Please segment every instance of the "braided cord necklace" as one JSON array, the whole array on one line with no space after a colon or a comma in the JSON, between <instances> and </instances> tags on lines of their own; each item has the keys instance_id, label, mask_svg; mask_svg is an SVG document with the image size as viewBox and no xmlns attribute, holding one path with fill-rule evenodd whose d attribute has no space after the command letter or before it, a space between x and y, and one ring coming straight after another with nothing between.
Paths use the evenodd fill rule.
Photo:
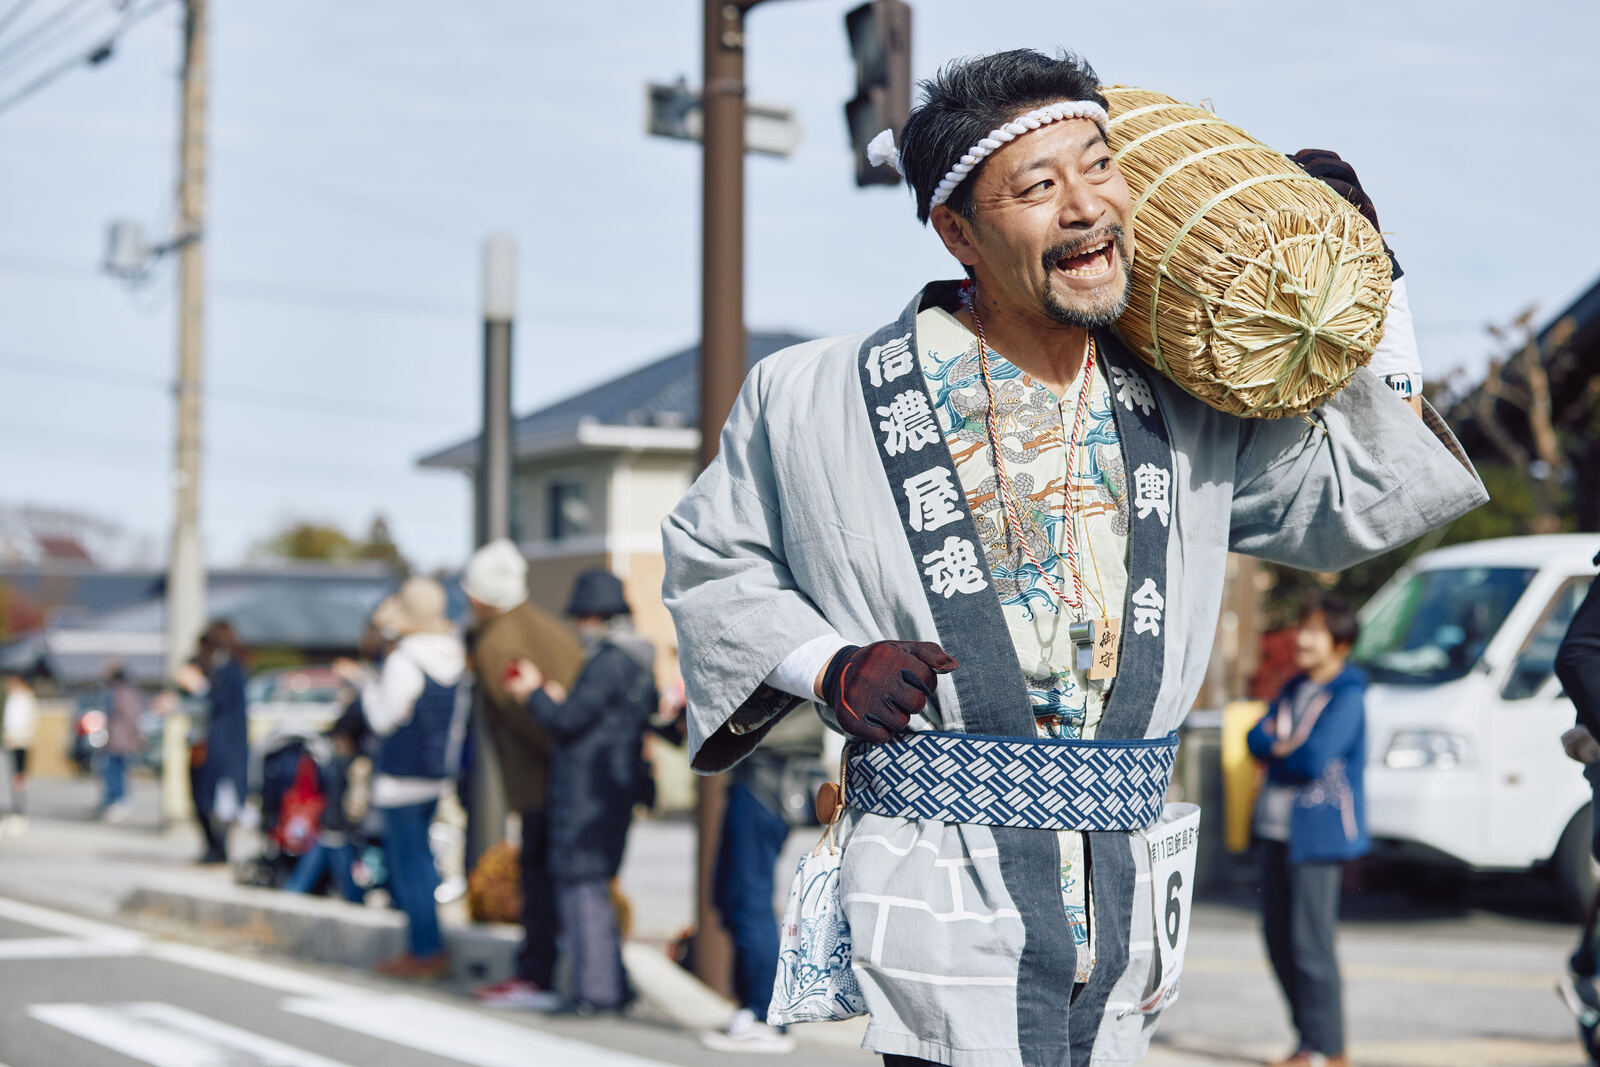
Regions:
<instances>
[{"instance_id":1,"label":"braided cord necklace","mask_svg":"<svg viewBox=\"0 0 1600 1067\"><path fill-rule=\"evenodd\" d=\"M994 386L991 379L987 345L974 291L969 304L979 343L980 364L988 396L987 429L1002 498L1012 530L1017 537L1028 560L1036 567L1047 586L1060 603L1077 611L1084 611L1084 591L1077 557L1072 509L1069 501L1065 533L1065 556L1057 550L1049 537L1043 538L1057 558L1064 560L1073 579L1075 598L1069 601L1034 553L1024 532L1015 501L1015 493L1008 474L996 427ZM1082 436L1096 355L1096 347L1092 333L1088 337L1087 351L1079 370L1080 383L1067 460L1067 484L1070 488Z\"/></svg>"}]
</instances>

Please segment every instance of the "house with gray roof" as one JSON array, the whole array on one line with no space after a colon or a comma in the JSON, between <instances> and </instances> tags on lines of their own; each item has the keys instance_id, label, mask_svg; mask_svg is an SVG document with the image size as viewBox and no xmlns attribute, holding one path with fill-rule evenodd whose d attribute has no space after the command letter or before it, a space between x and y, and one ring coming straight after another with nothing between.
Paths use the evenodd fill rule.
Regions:
<instances>
[{"instance_id":1,"label":"house with gray roof","mask_svg":"<svg viewBox=\"0 0 1600 1067\"><path fill-rule=\"evenodd\" d=\"M664 570L659 525L697 476L699 441L699 346L695 345L514 420L513 429L512 533L530 562L530 596L537 605L560 614L574 578L584 570L601 566L621 576L639 628L664 652L675 645L672 626L659 597ZM474 436L420 458L420 467L457 470L475 480L480 440ZM807 339L791 333L750 331L747 336L747 367L782 349Z\"/></svg>"}]
</instances>

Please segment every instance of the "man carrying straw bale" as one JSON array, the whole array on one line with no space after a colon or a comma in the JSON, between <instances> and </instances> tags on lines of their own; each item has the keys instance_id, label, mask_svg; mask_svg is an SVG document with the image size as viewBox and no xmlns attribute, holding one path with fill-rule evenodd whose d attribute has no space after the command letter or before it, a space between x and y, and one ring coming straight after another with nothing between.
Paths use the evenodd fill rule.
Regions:
<instances>
[{"instance_id":1,"label":"man carrying straw bale","mask_svg":"<svg viewBox=\"0 0 1600 1067\"><path fill-rule=\"evenodd\" d=\"M721 434L720 453L665 522L665 597L678 629L695 769L722 772L749 753L782 716L810 700L830 726L849 735L839 899L869 1024L864 1044L893 1064L989 1067L1130 1063L1144 1055L1155 1017L1175 993L1187 931L1193 820L1161 823L1178 728L1203 682L1230 549L1317 571L1336 570L1413 539L1487 499L1478 479L1437 417L1419 418L1365 368L1307 418L1247 419L1211 408L1147 368L1111 331L1126 303L1136 243L1129 190L1107 146L1105 101L1086 62L1017 50L950 65L925 84L897 151L881 136L874 155L896 163L966 281L930 283L888 324L868 334L812 341L775 355L754 368Z\"/></svg>"}]
</instances>

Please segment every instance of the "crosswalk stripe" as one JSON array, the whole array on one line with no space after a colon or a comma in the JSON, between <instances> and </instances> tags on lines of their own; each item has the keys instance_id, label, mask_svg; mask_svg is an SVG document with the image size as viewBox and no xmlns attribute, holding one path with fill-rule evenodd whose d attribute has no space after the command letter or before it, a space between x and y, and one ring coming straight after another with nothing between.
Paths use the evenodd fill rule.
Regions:
<instances>
[{"instance_id":1,"label":"crosswalk stripe","mask_svg":"<svg viewBox=\"0 0 1600 1067\"><path fill-rule=\"evenodd\" d=\"M559 1064L563 1067L661 1067L660 1062L594 1046L420 998L402 995L392 995L377 999L346 998L343 1002L305 997L288 998L279 1006L282 1010L478 1067L526 1067L530 1064Z\"/></svg>"},{"instance_id":2,"label":"crosswalk stripe","mask_svg":"<svg viewBox=\"0 0 1600 1067\"><path fill-rule=\"evenodd\" d=\"M155 1067L347 1067L335 1061L168 1004L140 1002L119 1004L54 1004L29 1006L30 1017Z\"/></svg>"},{"instance_id":3,"label":"crosswalk stripe","mask_svg":"<svg viewBox=\"0 0 1600 1067\"><path fill-rule=\"evenodd\" d=\"M345 983L265 961L230 955L216 950L174 942L158 942L150 944L145 954L153 958L282 992L333 998L347 997L361 990Z\"/></svg>"},{"instance_id":4,"label":"crosswalk stripe","mask_svg":"<svg viewBox=\"0 0 1600 1067\"><path fill-rule=\"evenodd\" d=\"M94 939L115 938L124 938L137 935L122 927L89 919L7 898L0 896L0 917L21 924L72 936Z\"/></svg>"},{"instance_id":5,"label":"crosswalk stripe","mask_svg":"<svg viewBox=\"0 0 1600 1067\"><path fill-rule=\"evenodd\" d=\"M108 937L88 940L70 937L41 937L0 939L0 960L12 961L135 955L142 950L145 941L136 935L112 939Z\"/></svg>"}]
</instances>

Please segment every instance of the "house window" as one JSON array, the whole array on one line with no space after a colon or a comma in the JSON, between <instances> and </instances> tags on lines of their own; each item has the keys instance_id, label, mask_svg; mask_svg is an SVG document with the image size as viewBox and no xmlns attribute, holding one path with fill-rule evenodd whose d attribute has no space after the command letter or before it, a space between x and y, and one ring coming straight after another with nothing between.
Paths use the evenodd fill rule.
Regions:
<instances>
[{"instance_id":1,"label":"house window","mask_svg":"<svg viewBox=\"0 0 1600 1067\"><path fill-rule=\"evenodd\" d=\"M583 482L574 480L556 480L549 483L547 490L547 502L548 540L554 542L585 536L592 531L593 521L592 510L586 499L586 487Z\"/></svg>"}]
</instances>

